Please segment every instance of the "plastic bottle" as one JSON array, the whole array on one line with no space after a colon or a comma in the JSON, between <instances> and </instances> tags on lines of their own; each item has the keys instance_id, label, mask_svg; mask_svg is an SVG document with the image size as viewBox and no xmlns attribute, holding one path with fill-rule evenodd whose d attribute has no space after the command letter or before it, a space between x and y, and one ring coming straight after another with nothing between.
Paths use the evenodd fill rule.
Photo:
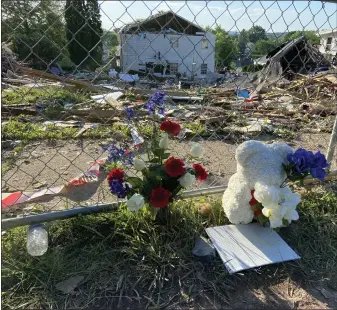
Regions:
<instances>
[{"instance_id":1,"label":"plastic bottle","mask_svg":"<svg viewBox=\"0 0 337 310\"><path fill-rule=\"evenodd\" d=\"M40 224L30 225L28 232L27 239L27 249L28 253L32 256L41 256L46 253L46 252L48 248L48 234L44 227Z\"/></svg>"}]
</instances>

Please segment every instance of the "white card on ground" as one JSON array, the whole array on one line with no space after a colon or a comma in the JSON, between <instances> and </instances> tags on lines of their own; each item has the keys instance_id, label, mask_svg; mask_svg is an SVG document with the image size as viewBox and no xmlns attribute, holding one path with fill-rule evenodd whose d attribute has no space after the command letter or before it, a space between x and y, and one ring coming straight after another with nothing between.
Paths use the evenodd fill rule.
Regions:
<instances>
[{"instance_id":1,"label":"white card on ground","mask_svg":"<svg viewBox=\"0 0 337 310\"><path fill-rule=\"evenodd\" d=\"M244 270L270 264L286 261L300 259L300 258L275 231L267 227L263 227L257 223L251 223L253 224L241 225L230 225L207 228L206 231L230 274Z\"/></svg>"}]
</instances>

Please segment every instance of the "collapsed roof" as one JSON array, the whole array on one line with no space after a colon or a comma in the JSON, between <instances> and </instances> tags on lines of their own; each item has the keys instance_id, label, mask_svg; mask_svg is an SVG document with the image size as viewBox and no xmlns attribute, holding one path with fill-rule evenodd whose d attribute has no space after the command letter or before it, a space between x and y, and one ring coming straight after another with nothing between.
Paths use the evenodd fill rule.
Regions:
<instances>
[{"instance_id":1,"label":"collapsed roof","mask_svg":"<svg viewBox=\"0 0 337 310\"><path fill-rule=\"evenodd\" d=\"M204 29L194 24L186 19L171 11L166 12L152 16L144 20L139 22L126 25L119 31L122 33L130 33L135 34L141 32L151 32L156 33L161 32L165 30L170 30L178 33L182 33L190 35L194 35L198 32L204 33L205 31Z\"/></svg>"},{"instance_id":2,"label":"collapsed roof","mask_svg":"<svg viewBox=\"0 0 337 310\"><path fill-rule=\"evenodd\" d=\"M288 77L294 73L307 74L311 73L316 69L323 66L330 66L330 64L319 51L319 50L310 44L305 36L303 36L285 43L276 48L267 55L267 62L265 67L260 74L260 83L263 79L269 82L275 81L283 77Z\"/></svg>"}]
</instances>

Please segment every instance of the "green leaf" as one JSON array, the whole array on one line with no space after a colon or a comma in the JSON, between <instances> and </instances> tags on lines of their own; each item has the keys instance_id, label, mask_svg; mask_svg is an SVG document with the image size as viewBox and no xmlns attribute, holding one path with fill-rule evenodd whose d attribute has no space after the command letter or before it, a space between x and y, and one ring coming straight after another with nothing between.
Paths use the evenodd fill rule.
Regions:
<instances>
[{"instance_id":1,"label":"green leaf","mask_svg":"<svg viewBox=\"0 0 337 310\"><path fill-rule=\"evenodd\" d=\"M286 219L282 219L283 224L285 227L289 226L289 221Z\"/></svg>"},{"instance_id":2,"label":"green leaf","mask_svg":"<svg viewBox=\"0 0 337 310\"><path fill-rule=\"evenodd\" d=\"M126 181L134 188L140 188L143 184L143 180L137 177L128 177Z\"/></svg>"},{"instance_id":3,"label":"green leaf","mask_svg":"<svg viewBox=\"0 0 337 310\"><path fill-rule=\"evenodd\" d=\"M261 213L262 214L259 214L257 218L260 224L263 226L268 222L268 218L266 217Z\"/></svg>"}]
</instances>

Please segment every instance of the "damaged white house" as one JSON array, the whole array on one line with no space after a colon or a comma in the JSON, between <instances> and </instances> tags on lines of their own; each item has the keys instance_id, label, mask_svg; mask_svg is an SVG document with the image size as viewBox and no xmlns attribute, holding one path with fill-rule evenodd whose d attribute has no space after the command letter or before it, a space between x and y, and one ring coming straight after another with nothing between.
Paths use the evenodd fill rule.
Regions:
<instances>
[{"instance_id":1,"label":"damaged white house","mask_svg":"<svg viewBox=\"0 0 337 310\"><path fill-rule=\"evenodd\" d=\"M215 36L189 21L173 12L168 12L156 15L138 23L132 24L128 24L119 30L119 40L120 44L117 54L117 65L120 66L122 72L126 73L130 70L140 71L146 73L151 73L157 76L176 76L177 74L188 77L203 78L215 71Z\"/></svg>"},{"instance_id":2,"label":"damaged white house","mask_svg":"<svg viewBox=\"0 0 337 310\"><path fill-rule=\"evenodd\" d=\"M331 61L335 58L336 60L337 54L337 28L333 29L327 30L321 30L319 33L320 39L321 37L320 47L319 49L322 54L324 54L327 59Z\"/></svg>"}]
</instances>

